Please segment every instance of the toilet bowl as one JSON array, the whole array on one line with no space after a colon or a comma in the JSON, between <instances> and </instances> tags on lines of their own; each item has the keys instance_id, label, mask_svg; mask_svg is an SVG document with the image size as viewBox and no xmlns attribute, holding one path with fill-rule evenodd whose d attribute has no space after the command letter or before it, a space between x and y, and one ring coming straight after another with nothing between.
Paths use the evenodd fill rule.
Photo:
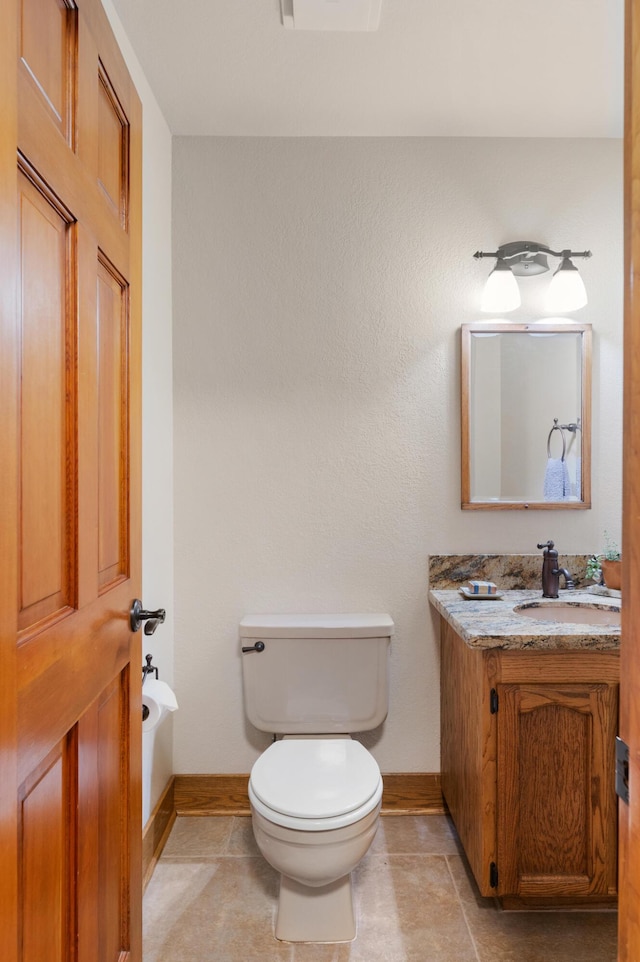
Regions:
<instances>
[{"instance_id":1,"label":"toilet bowl","mask_svg":"<svg viewBox=\"0 0 640 962\"><path fill-rule=\"evenodd\" d=\"M393 623L388 615L261 615L244 617L240 627L244 700L247 717L257 729L282 736L268 747L251 768L249 795L255 839L264 857L281 875L275 934L279 940L295 942L340 942L354 940L357 930L350 874L369 849L377 830L382 796L382 779L376 759L349 733L372 730L384 721L388 708L388 655Z\"/></svg>"},{"instance_id":2,"label":"toilet bowl","mask_svg":"<svg viewBox=\"0 0 640 962\"><path fill-rule=\"evenodd\" d=\"M251 773L249 791L254 833L259 848L266 859L281 875L280 892L275 934L279 940L301 942L336 942L352 940L357 935L350 874L368 850L377 830L382 794L382 780L377 763L366 749L348 736L334 737L311 736L286 738L272 744L256 762Z\"/></svg>"}]
</instances>

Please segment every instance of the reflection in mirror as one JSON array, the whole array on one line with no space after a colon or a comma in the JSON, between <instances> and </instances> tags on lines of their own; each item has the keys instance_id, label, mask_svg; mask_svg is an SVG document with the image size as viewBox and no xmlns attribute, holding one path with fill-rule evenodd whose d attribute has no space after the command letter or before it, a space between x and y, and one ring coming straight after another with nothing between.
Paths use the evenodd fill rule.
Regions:
<instances>
[{"instance_id":1,"label":"reflection in mirror","mask_svg":"<svg viewBox=\"0 0 640 962\"><path fill-rule=\"evenodd\" d=\"M462 507L466 509L513 508L573 509L590 507L590 447L591 326L572 322L519 324L500 322L489 324L466 324L462 326Z\"/></svg>"}]
</instances>

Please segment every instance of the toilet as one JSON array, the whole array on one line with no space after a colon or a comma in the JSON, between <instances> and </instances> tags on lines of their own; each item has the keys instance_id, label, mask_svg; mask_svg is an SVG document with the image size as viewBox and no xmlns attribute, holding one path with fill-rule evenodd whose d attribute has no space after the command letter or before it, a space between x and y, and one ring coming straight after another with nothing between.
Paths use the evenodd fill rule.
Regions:
<instances>
[{"instance_id":1,"label":"toilet","mask_svg":"<svg viewBox=\"0 0 640 962\"><path fill-rule=\"evenodd\" d=\"M357 936L350 874L368 850L377 830L382 796L382 779L377 762L361 743L351 738L351 733L373 730L384 721L388 711L389 651L394 622L387 614L337 614L329 615L249 615L241 621L240 632L245 715L255 728L274 734L274 741L255 762L250 774L249 793L254 834L262 855L281 874L275 938L292 942L339 942L353 940Z\"/></svg>"}]
</instances>

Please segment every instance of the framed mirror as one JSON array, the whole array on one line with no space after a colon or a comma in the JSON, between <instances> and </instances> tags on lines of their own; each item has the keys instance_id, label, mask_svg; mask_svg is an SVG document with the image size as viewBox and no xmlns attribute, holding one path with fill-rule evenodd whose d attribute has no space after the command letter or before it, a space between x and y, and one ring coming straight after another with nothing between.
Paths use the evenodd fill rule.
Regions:
<instances>
[{"instance_id":1,"label":"framed mirror","mask_svg":"<svg viewBox=\"0 0 640 962\"><path fill-rule=\"evenodd\" d=\"M463 509L586 509L591 507L591 325L573 322L516 324L508 322L462 324L462 369L461 392L462 450L461 505Z\"/></svg>"}]
</instances>

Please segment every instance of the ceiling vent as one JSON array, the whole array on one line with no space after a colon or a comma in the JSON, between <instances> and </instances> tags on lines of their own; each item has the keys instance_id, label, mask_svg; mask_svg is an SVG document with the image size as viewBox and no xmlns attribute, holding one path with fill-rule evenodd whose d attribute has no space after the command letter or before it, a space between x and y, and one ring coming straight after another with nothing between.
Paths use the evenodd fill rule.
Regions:
<instances>
[{"instance_id":1,"label":"ceiling vent","mask_svg":"<svg viewBox=\"0 0 640 962\"><path fill-rule=\"evenodd\" d=\"M312 31L376 31L379 26L382 0L280 0L283 25L289 29Z\"/></svg>"}]
</instances>

